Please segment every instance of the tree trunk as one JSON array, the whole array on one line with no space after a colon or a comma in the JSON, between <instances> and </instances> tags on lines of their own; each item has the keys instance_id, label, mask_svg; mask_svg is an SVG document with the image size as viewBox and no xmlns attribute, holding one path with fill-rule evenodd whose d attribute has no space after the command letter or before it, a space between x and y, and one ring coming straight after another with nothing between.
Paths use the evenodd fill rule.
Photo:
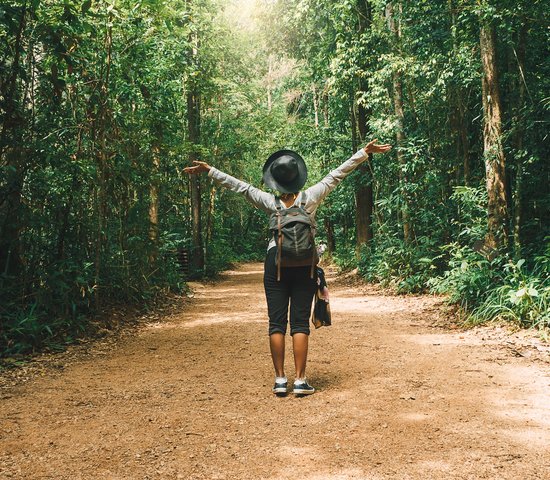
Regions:
<instances>
[{"instance_id":1,"label":"tree trunk","mask_svg":"<svg viewBox=\"0 0 550 480\"><path fill-rule=\"evenodd\" d=\"M357 131L357 114L356 109L354 92L352 91L350 94L350 119L352 139L352 148L353 152L357 152L359 143Z\"/></svg>"},{"instance_id":2,"label":"tree trunk","mask_svg":"<svg viewBox=\"0 0 550 480\"><path fill-rule=\"evenodd\" d=\"M267 98L267 102L268 112L271 112L272 108L272 89L273 67L273 59L271 55L268 58L268 72L266 82Z\"/></svg>"},{"instance_id":3,"label":"tree trunk","mask_svg":"<svg viewBox=\"0 0 550 480\"><path fill-rule=\"evenodd\" d=\"M313 81L312 86L313 103L314 111L314 124L317 129L319 126L319 104L317 91L315 83Z\"/></svg>"},{"instance_id":4,"label":"tree trunk","mask_svg":"<svg viewBox=\"0 0 550 480\"><path fill-rule=\"evenodd\" d=\"M359 255L361 248L369 243L373 238L372 220L373 214L373 196L372 179L369 171L367 162L371 162L372 154L369 154L368 160L360 165L358 169L361 173L362 181L357 187L355 192L356 214L356 243L357 255ZM358 105L358 113L357 117L358 123L359 140L362 146L366 142L367 134L367 117L368 113L363 105Z\"/></svg>"},{"instance_id":5,"label":"tree trunk","mask_svg":"<svg viewBox=\"0 0 550 480\"><path fill-rule=\"evenodd\" d=\"M325 213L323 223L325 229L327 240L327 255L332 256L336 249L336 242L334 228L334 224L331 215L331 201L329 197L325 203ZM326 155L324 155L322 161L322 167L324 171L328 170L330 166Z\"/></svg>"},{"instance_id":6,"label":"tree trunk","mask_svg":"<svg viewBox=\"0 0 550 480\"><path fill-rule=\"evenodd\" d=\"M100 150L97 152L98 170L98 179L95 198L97 209L97 227L95 249L95 257L94 300L96 309L99 309L101 305L102 269L102 256L104 245L106 244L107 216L108 203L107 194L107 164L108 160L107 145L107 131L109 82L112 54L112 27L108 26L105 41L106 58L105 67L105 75L101 83L101 96L97 122L98 140ZM109 21L112 22L112 14L110 14Z\"/></svg>"},{"instance_id":7,"label":"tree trunk","mask_svg":"<svg viewBox=\"0 0 550 480\"><path fill-rule=\"evenodd\" d=\"M465 104L466 93L463 88L459 86L455 86L452 90L451 113L452 120L451 125L455 131L451 133L451 137L456 139L456 155L457 163L460 159L462 166L462 180L465 185L469 185L471 176L470 169L470 146L467 125L466 114L467 110ZM451 31L453 42L453 55L459 55L459 46L456 31L457 26L456 11L454 0L449 0L448 3L451 20ZM457 183L460 183L460 169L457 164Z\"/></svg>"},{"instance_id":8,"label":"tree trunk","mask_svg":"<svg viewBox=\"0 0 550 480\"><path fill-rule=\"evenodd\" d=\"M325 127L329 127L329 97L328 93L324 90L322 95L323 103L323 113L324 125Z\"/></svg>"},{"instance_id":9,"label":"tree trunk","mask_svg":"<svg viewBox=\"0 0 550 480\"><path fill-rule=\"evenodd\" d=\"M518 34L517 50L514 50L514 56L517 63L517 93L515 97L516 103L514 110L514 134L512 140L515 153L515 177L513 193L513 210L514 214L513 231L514 253L517 258L522 257L522 246L521 229L523 216L522 211L523 169L524 171L523 160L524 120L522 117L522 109L524 108L526 92L525 79L525 63L527 28L526 23L523 23Z\"/></svg>"},{"instance_id":10,"label":"tree trunk","mask_svg":"<svg viewBox=\"0 0 550 480\"><path fill-rule=\"evenodd\" d=\"M191 191L192 241L193 245L192 260L192 266L195 273L201 272L204 268L204 256L201 215L201 189L200 178L198 175L190 176ZM187 93L188 121L188 135L191 148L189 155L190 164L198 158L196 147L200 139L200 102L198 93L195 86L191 86L191 90Z\"/></svg>"},{"instance_id":11,"label":"tree trunk","mask_svg":"<svg viewBox=\"0 0 550 480\"><path fill-rule=\"evenodd\" d=\"M489 248L494 249L507 246L508 216L506 192L505 163L504 151L501 141L502 133L501 106L496 53L496 35L494 25L484 22L480 29L480 51L483 69L482 82L482 95L484 119L484 155L486 175L486 185L488 196L488 228L486 244Z\"/></svg>"},{"instance_id":12,"label":"tree trunk","mask_svg":"<svg viewBox=\"0 0 550 480\"><path fill-rule=\"evenodd\" d=\"M191 268L194 275L201 275L204 270L205 263L201 213L201 184L199 175L191 175L190 180L191 219L192 241ZM200 142L200 126L201 122L200 113L200 94L199 87L196 80L192 76L188 77L187 94L187 113L188 141L190 145L189 158L189 163L199 159L198 152L198 146ZM193 67L197 70L199 69L198 53L199 43L196 33L189 34L189 43L191 46L189 53Z\"/></svg>"},{"instance_id":13,"label":"tree trunk","mask_svg":"<svg viewBox=\"0 0 550 480\"><path fill-rule=\"evenodd\" d=\"M158 144L154 143L151 148L152 156L152 165L150 189L149 218L149 237L150 243L149 266L151 271L155 269L158 257L159 231L159 221L158 217L159 205L159 181L158 177L160 168L160 149Z\"/></svg>"},{"instance_id":14,"label":"tree trunk","mask_svg":"<svg viewBox=\"0 0 550 480\"><path fill-rule=\"evenodd\" d=\"M20 71L21 54L23 49L22 43L27 17L27 8L25 3L21 10L19 22L15 41L12 67L7 79L0 84L0 94L3 98L5 103L2 121L2 128L0 138L0 159L8 148L7 135L8 131L16 129L18 126L15 118L18 102L16 98L17 92L17 82Z\"/></svg>"},{"instance_id":15,"label":"tree trunk","mask_svg":"<svg viewBox=\"0 0 550 480\"><path fill-rule=\"evenodd\" d=\"M12 151L8 150L6 156L6 165L10 167L7 171L5 182L5 187L6 191L3 196L0 206L0 213L3 218L2 224L0 226L0 275L17 276L21 270L22 265L19 236L22 228L20 216L24 174L21 164L23 162L21 149L17 148Z\"/></svg>"},{"instance_id":16,"label":"tree trunk","mask_svg":"<svg viewBox=\"0 0 550 480\"><path fill-rule=\"evenodd\" d=\"M466 108L464 102L465 92L462 90L458 92L457 99L458 126L459 133L463 170L463 179L465 185L469 185L471 176L470 161L470 145L467 126L466 115Z\"/></svg>"},{"instance_id":17,"label":"tree trunk","mask_svg":"<svg viewBox=\"0 0 550 480\"><path fill-rule=\"evenodd\" d=\"M21 136L25 129L22 124L22 119L18 112L19 96L17 87L21 60L23 36L27 18L27 8L25 4L21 9L14 46L13 59L8 77L0 85L0 95L4 101L4 108L0 138L0 161L5 168L6 176L0 183L3 187L0 191L0 259L0 274L14 276L18 275L22 267L19 235L23 227L20 216L25 172L27 168L26 157ZM9 138L15 134L18 138Z\"/></svg>"},{"instance_id":18,"label":"tree trunk","mask_svg":"<svg viewBox=\"0 0 550 480\"><path fill-rule=\"evenodd\" d=\"M335 252L336 248L336 242L335 238L334 225L330 217L327 214L324 219L324 225L326 233L327 239L327 255L331 255Z\"/></svg>"},{"instance_id":19,"label":"tree trunk","mask_svg":"<svg viewBox=\"0 0 550 480\"><path fill-rule=\"evenodd\" d=\"M392 93L393 97L394 110L396 118L396 142L397 144L396 153L399 165L399 181L403 204L401 211L404 239L406 243L410 243L414 236L413 230L409 216L409 203L408 196L406 192L407 177L404 173L406 161L403 150L406 140L404 125L403 89L401 72L396 69L393 74L393 89ZM389 3L386 8L386 17L388 22L388 26L393 35L398 50L401 34L399 22L396 22L393 13L393 4ZM400 3L397 8L400 9Z\"/></svg>"},{"instance_id":20,"label":"tree trunk","mask_svg":"<svg viewBox=\"0 0 550 480\"><path fill-rule=\"evenodd\" d=\"M371 241L373 237L372 219L373 213L373 196L372 179L366 163L365 162L360 165L358 169L361 174L361 182L356 188L355 193L356 215L356 254L359 258L360 250ZM358 5L358 21L359 27L358 36L364 35L367 29L371 28L372 18L372 12L370 3L366 0L359 0ZM357 105L356 127L359 134L359 141L361 146L366 142L368 127L368 120L371 112L362 103ZM366 83L360 78L358 87L359 92L363 93L367 91ZM357 150L357 144L354 149Z\"/></svg>"},{"instance_id":21,"label":"tree trunk","mask_svg":"<svg viewBox=\"0 0 550 480\"><path fill-rule=\"evenodd\" d=\"M208 209L207 214L206 237L205 247L207 250L211 240L214 222L214 214L216 195L216 187L212 186L210 190Z\"/></svg>"}]
</instances>

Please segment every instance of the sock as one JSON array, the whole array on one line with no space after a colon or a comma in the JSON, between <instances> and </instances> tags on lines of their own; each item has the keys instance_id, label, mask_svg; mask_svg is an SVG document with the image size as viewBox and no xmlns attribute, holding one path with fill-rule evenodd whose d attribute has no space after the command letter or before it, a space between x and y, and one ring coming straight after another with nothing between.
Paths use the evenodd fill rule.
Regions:
<instances>
[{"instance_id":1,"label":"sock","mask_svg":"<svg viewBox=\"0 0 550 480\"><path fill-rule=\"evenodd\" d=\"M277 377L276 375L275 380L275 382L278 383L283 383L287 382L287 378L286 376L284 377Z\"/></svg>"},{"instance_id":2,"label":"sock","mask_svg":"<svg viewBox=\"0 0 550 480\"><path fill-rule=\"evenodd\" d=\"M302 378L296 378L294 382L295 385L306 383L306 378L304 377Z\"/></svg>"}]
</instances>

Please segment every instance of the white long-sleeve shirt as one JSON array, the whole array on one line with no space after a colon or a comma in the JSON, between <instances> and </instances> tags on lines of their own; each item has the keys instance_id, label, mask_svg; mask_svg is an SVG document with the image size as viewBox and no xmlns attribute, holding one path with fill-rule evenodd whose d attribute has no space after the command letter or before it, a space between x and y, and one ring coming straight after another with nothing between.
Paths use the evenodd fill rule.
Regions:
<instances>
[{"instance_id":1,"label":"white long-sleeve shirt","mask_svg":"<svg viewBox=\"0 0 550 480\"><path fill-rule=\"evenodd\" d=\"M360 164L367 158L367 154L364 149L360 149L351 157L334 170L327 175L319 182L305 190L306 198L305 210L310 214L313 220L315 219L315 212L326 196L347 176ZM211 166L208 174L216 183L237 193L243 194L248 201L257 208L271 214L277 210L277 204L275 195L271 193L265 192L247 183L229 175ZM300 192L294 202L292 206L299 206L304 192ZM271 239L268 245L268 250L276 245L274 239Z\"/></svg>"}]
</instances>

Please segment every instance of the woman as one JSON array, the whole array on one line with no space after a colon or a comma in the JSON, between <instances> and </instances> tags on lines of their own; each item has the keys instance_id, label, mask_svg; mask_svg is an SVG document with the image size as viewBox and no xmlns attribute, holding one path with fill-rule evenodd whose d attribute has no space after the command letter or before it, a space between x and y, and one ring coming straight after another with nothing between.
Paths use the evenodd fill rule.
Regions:
<instances>
[{"instance_id":1,"label":"woman","mask_svg":"<svg viewBox=\"0 0 550 480\"><path fill-rule=\"evenodd\" d=\"M272 390L276 395L286 395L288 382L284 371L285 341L290 301L290 321L295 367L295 378L292 392L297 395L310 395L316 390L307 382L305 375L308 349L309 321L312 302L317 285L315 278L311 278L309 266L283 267L278 273L276 265L276 255L277 249L275 238L270 238L264 269L264 287L268 306L270 349L275 371L275 384ZM281 193L280 197L265 192L220 171L204 162L194 161L194 166L185 168L184 173L195 174L205 172L218 184L235 192L243 194L250 203L269 214L275 213L278 208L288 208L300 206L314 219L316 210L325 197L371 153L384 153L391 149L391 145L376 145L376 139L369 143L336 169L331 172L321 181L302 192L301 190L307 180L307 169L303 160L297 153L289 150L281 150L270 156L263 168L263 181L269 187Z\"/></svg>"}]
</instances>

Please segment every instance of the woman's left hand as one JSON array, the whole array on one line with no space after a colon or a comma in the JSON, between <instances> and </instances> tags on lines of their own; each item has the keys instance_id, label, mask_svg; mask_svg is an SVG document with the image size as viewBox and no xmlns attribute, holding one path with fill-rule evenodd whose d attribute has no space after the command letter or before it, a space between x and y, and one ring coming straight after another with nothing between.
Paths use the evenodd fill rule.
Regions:
<instances>
[{"instance_id":1,"label":"woman's left hand","mask_svg":"<svg viewBox=\"0 0 550 480\"><path fill-rule=\"evenodd\" d=\"M372 153L385 153L391 149L392 147L391 145L387 144L380 145L376 145L377 139L375 139L371 141L364 147L364 150L367 154Z\"/></svg>"}]
</instances>

